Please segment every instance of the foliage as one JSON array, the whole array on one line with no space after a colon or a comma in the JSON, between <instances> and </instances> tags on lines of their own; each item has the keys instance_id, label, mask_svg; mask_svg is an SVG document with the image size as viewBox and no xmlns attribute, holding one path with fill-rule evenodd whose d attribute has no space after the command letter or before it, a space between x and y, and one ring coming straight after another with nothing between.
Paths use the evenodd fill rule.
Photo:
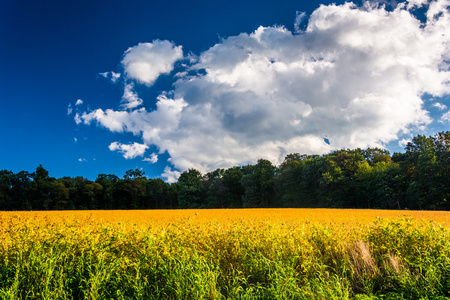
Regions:
<instances>
[{"instance_id":1,"label":"foliage","mask_svg":"<svg viewBox=\"0 0 450 300\"><path fill-rule=\"evenodd\" d=\"M270 207L272 206L270 202L274 195L274 178L275 168L269 160L260 159L256 165L249 168L247 174L244 175L241 180L242 185L245 191L242 197L243 207Z\"/></svg>"},{"instance_id":2,"label":"foliage","mask_svg":"<svg viewBox=\"0 0 450 300\"><path fill-rule=\"evenodd\" d=\"M283 163L275 167L269 160L261 159L254 165L236 166L226 169L218 169L203 175L197 170L190 169L182 173L177 183L169 184L159 179L148 179L142 170L128 170L121 179L115 175L100 174L94 182L82 177L65 177L58 179L52 178L42 166L37 167L35 172L22 171L16 174L7 170L0 170L0 210L52 210L75 209L143 209L166 208L213 208L294 207L313 208L323 207L338 208L368 208L446 210L450 210L450 132L446 131L430 137L420 136L415 137L406 145L404 153L394 153L391 157L388 151L378 148L356 149L343 149L322 155L288 154Z\"/></svg>"},{"instance_id":3,"label":"foliage","mask_svg":"<svg viewBox=\"0 0 450 300\"><path fill-rule=\"evenodd\" d=\"M448 299L450 295L450 218L449 213L409 212L410 216L398 216L394 211L356 210L246 209L240 210L94 211L54 212L0 212L0 299Z\"/></svg>"},{"instance_id":4,"label":"foliage","mask_svg":"<svg viewBox=\"0 0 450 300\"><path fill-rule=\"evenodd\" d=\"M180 208L199 208L203 207L204 201L203 189L202 180L202 176L200 172L194 169L190 169L186 172L183 172L180 176L178 183L178 201Z\"/></svg>"}]
</instances>

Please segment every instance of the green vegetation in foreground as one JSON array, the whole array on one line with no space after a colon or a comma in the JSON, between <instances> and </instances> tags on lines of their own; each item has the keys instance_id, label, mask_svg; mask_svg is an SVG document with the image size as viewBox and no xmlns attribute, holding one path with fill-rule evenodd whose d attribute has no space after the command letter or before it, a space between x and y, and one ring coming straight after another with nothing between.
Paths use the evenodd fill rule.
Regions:
<instances>
[{"instance_id":1,"label":"green vegetation in foreground","mask_svg":"<svg viewBox=\"0 0 450 300\"><path fill-rule=\"evenodd\" d=\"M261 221L236 221L232 224L214 224L174 223L164 228L145 228L115 224L102 224L88 220L84 223L48 223L47 227L36 223L2 220L3 239L0 243L0 299L270 299L450 299L450 233L448 228L429 222L402 218L391 221L380 219L367 225L324 224L311 222L304 224L274 224Z\"/></svg>"}]
</instances>

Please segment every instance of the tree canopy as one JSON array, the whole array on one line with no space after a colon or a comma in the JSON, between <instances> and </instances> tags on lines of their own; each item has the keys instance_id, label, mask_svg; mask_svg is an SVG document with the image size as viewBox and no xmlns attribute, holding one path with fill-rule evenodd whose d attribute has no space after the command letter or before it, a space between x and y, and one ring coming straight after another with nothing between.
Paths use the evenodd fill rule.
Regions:
<instances>
[{"instance_id":1,"label":"tree canopy","mask_svg":"<svg viewBox=\"0 0 450 300\"><path fill-rule=\"evenodd\" d=\"M340 149L324 155L288 154L279 166L274 166L269 160L261 159L254 165L236 166L226 169L218 169L203 175L198 170L190 169L181 174L177 183L169 184L158 178L154 179L147 178L142 170L128 170L122 178L112 174L99 174L96 180L92 181L82 177L64 177L57 179L49 176L49 172L41 165L33 172L21 171L17 173L6 170L0 170L0 210L52 210L75 209L156 209L179 208L232 208L267 207L319 207L446 210L450 210L450 131L445 131L429 137L419 135L415 137L406 145L404 153L395 153L391 156L388 151L379 148L357 149Z\"/></svg>"}]
</instances>

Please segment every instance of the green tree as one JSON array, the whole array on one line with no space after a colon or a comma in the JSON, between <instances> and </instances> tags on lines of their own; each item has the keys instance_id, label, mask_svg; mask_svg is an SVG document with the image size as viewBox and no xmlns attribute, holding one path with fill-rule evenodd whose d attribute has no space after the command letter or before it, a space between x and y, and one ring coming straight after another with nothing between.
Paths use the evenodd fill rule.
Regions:
<instances>
[{"instance_id":1,"label":"green tree","mask_svg":"<svg viewBox=\"0 0 450 300\"><path fill-rule=\"evenodd\" d=\"M158 209L173 208L176 206L176 199L175 202L171 193L171 189L170 185L159 178L156 179L148 179L146 182L146 196L143 204L143 208L154 208Z\"/></svg>"},{"instance_id":2,"label":"green tree","mask_svg":"<svg viewBox=\"0 0 450 300\"><path fill-rule=\"evenodd\" d=\"M282 207L306 207L304 201L306 194L305 190L304 171L304 160L307 159L307 155L302 155L295 153L286 156L278 171L278 175L275 179L276 198L278 201L278 205Z\"/></svg>"},{"instance_id":3,"label":"green tree","mask_svg":"<svg viewBox=\"0 0 450 300\"><path fill-rule=\"evenodd\" d=\"M122 179L117 182L115 186L114 197L116 202L114 207L121 209L134 209L143 208L147 192L146 189L146 179L143 177L138 177L134 179L130 179L130 176L126 179Z\"/></svg>"},{"instance_id":4,"label":"green tree","mask_svg":"<svg viewBox=\"0 0 450 300\"><path fill-rule=\"evenodd\" d=\"M202 179L203 181L202 174L198 170L192 169L187 170L189 171L182 172L178 180L178 185L177 183L178 191L178 204L180 208L202 208L205 206Z\"/></svg>"},{"instance_id":5,"label":"green tree","mask_svg":"<svg viewBox=\"0 0 450 300\"><path fill-rule=\"evenodd\" d=\"M243 207L269 207L273 204L274 190L274 180L276 168L272 164L270 161L264 159L260 159L256 165L252 169L250 173L243 176L242 180L242 184L245 191L243 197Z\"/></svg>"},{"instance_id":6,"label":"green tree","mask_svg":"<svg viewBox=\"0 0 450 300\"><path fill-rule=\"evenodd\" d=\"M243 174L241 168L236 166L225 170L223 176L224 197L227 199L229 209L230 208L242 208L242 198L244 193L244 189L242 185L242 180Z\"/></svg>"},{"instance_id":7,"label":"green tree","mask_svg":"<svg viewBox=\"0 0 450 300\"><path fill-rule=\"evenodd\" d=\"M89 181L91 182L86 182L86 183L83 187L82 193L85 200L85 207L88 209L98 209L100 208L99 204L102 194L103 186L98 183Z\"/></svg>"},{"instance_id":8,"label":"green tree","mask_svg":"<svg viewBox=\"0 0 450 300\"><path fill-rule=\"evenodd\" d=\"M114 207L115 200L114 199L114 194L116 187L117 182L119 181L119 177L115 175L111 174L99 174L95 181L97 183L101 185L102 187L101 195L99 196L98 205L100 209L113 209Z\"/></svg>"},{"instance_id":9,"label":"green tree","mask_svg":"<svg viewBox=\"0 0 450 300\"><path fill-rule=\"evenodd\" d=\"M391 157L389 151L383 149L377 148L367 148L366 150L362 151L363 158L370 164L368 165L373 166L377 164L382 162L387 163L391 162Z\"/></svg>"},{"instance_id":10,"label":"green tree","mask_svg":"<svg viewBox=\"0 0 450 300\"><path fill-rule=\"evenodd\" d=\"M124 179L133 179L142 178L145 174L145 172L138 169L133 170L131 169L125 172Z\"/></svg>"},{"instance_id":11,"label":"green tree","mask_svg":"<svg viewBox=\"0 0 450 300\"><path fill-rule=\"evenodd\" d=\"M436 178L440 191L439 204L438 202L437 208L441 209L450 210L450 131L446 131L444 132L440 132L433 137L433 141L435 146L435 152L438 165L438 173Z\"/></svg>"},{"instance_id":12,"label":"green tree","mask_svg":"<svg viewBox=\"0 0 450 300\"><path fill-rule=\"evenodd\" d=\"M344 175L342 170L333 159L333 154L329 154L322 156L310 156L305 162L305 176L304 174L305 186L310 204L306 207L327 207L340 208L345 206L345 197L344 200L341 194L342 183Z\"/></svg>"},{"instance_id":13,"label":"green tree","mask_svg":"<svg viewBox=\"0 0 450 300\"><path fill-rule=\"evenodd\" d=\"M93 209L98 201L97 199L101 197L102 186L97 183L97 185L93 185L93 182L87 179L80 176L75 177L63 177L62 181L69 190L69 194L68 209Z\"/></svg>"},{"instance_id":14,"label":"green tree","mask_svg":"<svg viewBox=\"0 0 450 300\"><path fill-rule=\"evenodd\" d=\"M36 210L47 210L52 209L53 204L51 195L52 193L54 178L49 178L49 172L40 165L36 169L36 171L31 174L32 180L31 185L32 189L31 194L31 207Z\"/></svg>"},{"instance_id":15,"label":"green tree","mask_svg":"<svg viewBox=\"0 0 450 300\"><path fill-rule=\"evenodd\" d=\"M216 169L215 171L209 172L204 176L203 181L204 188L205 194L205 206L209 208L222 208L229 207L228 199L225 197L224 192L223 178L224 170L222 169Z\"/></svg>"},{"instance_id":16,"label":"green tree","mask_svg":"<svg viewBox=\"0 0 450 300\"><path fill-rule=\"evenodd\" d=\"M9 209L14 210L28 210L32 209L30 201L30 195L32 187L31 182L32 178L32 174L26 171L20 171L12 176L11 183L11 192L10 205Z\"/></svg>"},{"instance_id":17,"label":"green tree","mask_svg":"<svg viewBox=\"0 0 450 300\"><path fill-rule=\"evenodd\" d=\"M55 180L50 183L51 187L50 188L50 197L52 200L52 205L51 209L60 210L65 210L70 208L70 204L69 203L70 198L69 190L64 184L63 180L59 179Z\"/></svg>"},{"instance_id":18,"label":"green tree","mask_svg":"<svg viewBox=\"0 0 450 300\"><path fill-rule=\"evenodd\" d=\"M427 137L420 135L415 137L409 142L405 148L406 152L402 155L395 155L395 160L399 162L403 169L408 182L408 186L406 194L406 201L408 208L417 209L444 209L448 207L448 201L450 194L449 183L449 157L450 153L449 148L450 136L450 132L442 132L433 136Z\"/></svg>"},{"instance_id":19,"label":"green tree","mask_svg":"<svg viewBox=\"0 0 450 300\"><path fill-rule=\"evenodd\" d=\"M334 196L338 203L339 203L344 207L354 207L358 208L364 206L364 200L358 197L357 191L359 183L357 180L357 174L360 169L362 164L365 162L363 152L360 148L355 150L340 150L331 154L331 158L340 170L340 177L336 183L340 188L334 190Z\"/></svg>"},{"instance_id":20,"label":"green tree","mask_svg":"<svg viewBox=\"0 0 450 300\"><path fill-rule=\"evenodd\" d=\"M8 210L12 209L13 203L12 193L13 179L15 174L12 171L2 170L0 172L0 210Z\"/></svg>"}]
</instances>

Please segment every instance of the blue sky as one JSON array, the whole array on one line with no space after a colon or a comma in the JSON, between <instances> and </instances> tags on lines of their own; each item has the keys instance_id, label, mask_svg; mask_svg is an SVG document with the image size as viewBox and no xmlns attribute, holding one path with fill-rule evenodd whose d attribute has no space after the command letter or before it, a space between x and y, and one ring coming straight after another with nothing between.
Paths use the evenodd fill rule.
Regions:
<instances>
[{"instance_id":1,"label":"blue sky","mask_svg":"<svg viewBox=\"0 0 450 300\"><path fill-rule=\"evenodd\" d=\"M149 176L174 181L178 172L194 167L204 172L218 168L255 162L259 158L268 158L277 165L287 153L326 153L334 149L374 146L385 147L391 151L401 151L405 142L416 134L430 134L449 129L449 37L446 29L449 22L448 1L412 1L384 8L376 3L352 6L341 2L281 1L93 1L7 1L0 2L0 169L33 171L40 163L55 177L83 176L93 180L101 173L122 176L126 170L140 168Z\"/></svg>"}]
</instances>

